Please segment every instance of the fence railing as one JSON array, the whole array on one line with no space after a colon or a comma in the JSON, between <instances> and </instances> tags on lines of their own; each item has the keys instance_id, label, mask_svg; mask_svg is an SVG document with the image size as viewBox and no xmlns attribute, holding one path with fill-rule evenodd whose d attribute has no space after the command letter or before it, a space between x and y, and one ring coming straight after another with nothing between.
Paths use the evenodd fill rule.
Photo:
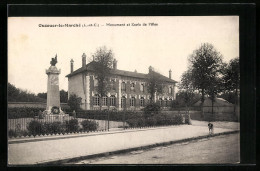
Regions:
<instances>
[{"instance_id":1,"label":"fence railing","mask_svg":"<svg viewBox=\"0 0 260 171\"><path fill-rule=\"evenodd\" d=\"M172 113L162 112L158 114L146 114L142 112L120 111L82 111L74 113L72 112L67 112L68 116L62 116L58 115L53 117L34 117L20 118L8 119L8 132L9 138L15 137L44 136L60 134L64 134L84 132L103 131L108 131L112 129L122 129L140 128L160 126L174 125L185 124L189 124L190 120L189 114L184 112L180 113Z\"/></svg>"}]
</instances>

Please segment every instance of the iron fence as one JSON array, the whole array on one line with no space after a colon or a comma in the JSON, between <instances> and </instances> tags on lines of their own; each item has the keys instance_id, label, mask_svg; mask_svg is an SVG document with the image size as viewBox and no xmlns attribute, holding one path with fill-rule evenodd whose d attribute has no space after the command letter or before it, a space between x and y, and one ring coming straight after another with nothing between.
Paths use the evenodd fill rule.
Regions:
<instances>
[{"instance_id":1,"label":"iron fence","mask_svg":"<svg viewBox=\"0 0 260 171\"><path fill-rule=\"evenodd\" d=\"M167 112L163 111L158 114L146 114L141 111L96 111L79 111L75 113L73 112L65 112L69 115L56 115L52 116L48 115L39 117L35 117L19 118L8 119L8 132L9 138L16 137L45 136L61 134L78 133L84 133L98 131L109 131L112 129L117 129L122 130L126 129L141 128L161 126L174 125L185 124L189 124L190 116L186 111L178 112Z\"/></svg>"}]
</instances>

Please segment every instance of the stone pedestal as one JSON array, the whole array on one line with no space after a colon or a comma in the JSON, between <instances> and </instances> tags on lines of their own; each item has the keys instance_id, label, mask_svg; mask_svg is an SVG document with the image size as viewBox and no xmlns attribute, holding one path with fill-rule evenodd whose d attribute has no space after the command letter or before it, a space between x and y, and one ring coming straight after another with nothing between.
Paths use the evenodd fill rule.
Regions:
<instances>
[{"instance_id":1,"label":"stone pedestal","mask_svg":"<svg viewBox=\"0 0 260 171\"><path fill-rule=\"evenodd\" d=\"M63 114L62 110L61 112L60 101L59 83L59 75L61 71L56 68L58 67L54 66L50 66L48 70L46 70L46 74L48 75L47 88L47 104L46 108L47 114L51 114L51 108L55 106L59 108L60 114Z\"/></svg>"},{"instance_id":2,"label":"stone pedestal","mask_svg":"<svg viewBox=\"0 0 260 171\"><path fill-rule=\"evenodd\" d=\"M45 115L44 119L48 122L48 121L52 122L56 121L63 122L67 120L70 120L70 118L69 114L67 114L61 113L63 114L59 113L61 114L49 114Z\"/></svg>"}]
</instances>

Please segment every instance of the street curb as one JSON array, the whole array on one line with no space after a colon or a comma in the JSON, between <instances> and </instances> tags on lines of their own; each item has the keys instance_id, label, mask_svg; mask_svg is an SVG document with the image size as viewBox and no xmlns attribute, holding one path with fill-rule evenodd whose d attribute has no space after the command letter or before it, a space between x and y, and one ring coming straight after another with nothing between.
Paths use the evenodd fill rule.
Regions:
<instances>
[{"instance_id":1,"label":"street curb","mask_svg":"<svg viewBox=\"0 0 260 171\"><path fill-rule=\"evenodd\" d=\"M144 150L160 146L162 146L174 144L191 141L201 139L212 137L216 137L216 136L232 134L241 132L238 130L233 130L235 131L231 131L219 133L211 135L207 135L189 138L174 141L170 141L161 143L156 143L154 144L137 147L119 150L108 152L106 152L95 154L83 156L74 157L70 157L62 159L58 159L54 160L44 161L38 162L35 164L33 165L45 165L43 166L50 165L61 165L65 163L76 162L82 160L90 159L92 158L105 157L111 155L129 152L139 150ZM68 163L67 165L69 165Z\"/></svg>"}]
</instances>

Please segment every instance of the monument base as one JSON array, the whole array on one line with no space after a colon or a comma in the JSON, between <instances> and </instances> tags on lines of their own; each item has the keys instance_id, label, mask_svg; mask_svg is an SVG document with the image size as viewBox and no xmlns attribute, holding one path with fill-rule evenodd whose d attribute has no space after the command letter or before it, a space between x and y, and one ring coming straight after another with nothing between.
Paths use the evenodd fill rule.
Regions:
<instances>
[{"instance_id":1,"label":"monument base","mask_svg":"<svg viewBox=\"0 0 260 171\"><path fill-rule=\"evenodd\" d=\"M69 114L48 114L44 116L44 119L47 120L54 121L58 121L62 122L66 120L69 120L70 118Z\"/></svg>"},{"instance_id":2,"label":"monument base","mask_svg":"<svg viewBox=\"0 0 260 171\"><path fill-rule=\"evenodd\" d=\"M61 109L60 107L60 113L56 114L52 113L51 110L46 110L43 112L44 116L43 114L43 119L51 121L62 121L60 122L67 120L71 119L70 118L69 114L65 114Z\"/></svg>"}]
</instances>

